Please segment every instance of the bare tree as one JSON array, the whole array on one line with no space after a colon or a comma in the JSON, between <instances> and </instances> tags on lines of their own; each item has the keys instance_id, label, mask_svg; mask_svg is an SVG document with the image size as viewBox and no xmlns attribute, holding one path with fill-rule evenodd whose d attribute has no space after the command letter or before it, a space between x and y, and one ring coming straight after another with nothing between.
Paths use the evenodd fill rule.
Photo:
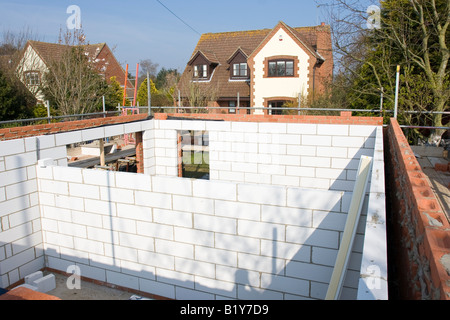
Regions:
<instances>
[{"instance_id":1,"label":"bare tree","mask_svg":"<svg viewBox=\"0 0 450 320\"><path fill-rule=\"evenodd\" d=\"M57 105L58 109L63 115L88 113L94 111L100 107L102 96L107 92L107 86L106 82L99 73L96 67L96 61L90 56L84 33L80 30L75 29L73 33L69 31L61 34L59 42L63 48L61 55L56 57L50 63L47 74L45 74L44 81L45 86L44 91L47 97Z\"/></svg>"},{"instance_id":2,"label":"bare tree","mask_svg":"<svg viewBox=\"0 0 450 320\"><path fill-rule=\"evenodd\" d=\"M219 87L217 81L213 83L204 83L197 81L192 80L187 77L182 77L179 83L177 89L181 92L187 103L189 107L194 107L193 109L189 109L191 113L200 113L204 112L207 107L212 103L217 100L219 92Z\"/></svg>"},{"instance_id":3,"label":"bare tree","mask_svg":"<svg viewBox=\"0 0 450 320\"><path fill-rule=\"evenodd\" d=\"M356 94L379 96L384 88L384 98L392 102L394 99L396 64L402 65L402 91L400 109L437 111L430 119L430 124L436 127L442 127L442 114L438 113L447 110L447 104L450 98L449 71L448 65L450 56L447 40L447 32L450 21L450 0L390 0L382 1L380 11L375 13L377 7L370 7L369 1L341 0L324 1L318 0L319 5L327 8L333 35L335 50L340 59L340 72L352 80L359 79L359 86L352 88ZM435 135L440 136L443 130L436 130ZM373 19L378 20L370 26ZM370 73L370 79L364 76ZM360 71L366 69L366 74Z\"/></svg>"}]
</instances>

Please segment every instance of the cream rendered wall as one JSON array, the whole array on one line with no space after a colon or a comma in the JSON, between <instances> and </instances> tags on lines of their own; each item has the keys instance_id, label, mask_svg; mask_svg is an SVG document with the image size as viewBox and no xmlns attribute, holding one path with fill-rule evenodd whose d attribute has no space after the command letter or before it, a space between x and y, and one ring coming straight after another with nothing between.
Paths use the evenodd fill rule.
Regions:
<instances>
[{"instance_id":1,"label":"cream rendered wall","mask_svg":"<svg viewBox=\"0 0 450 320\"><path fill-rule=\"evenodd\" d=\"M48 69L45 63L31 46L28 46L21 61L18 66L17 71L19 73L21 81L26 85L25 72L30 71L40 71L41 81L42 81L44 73L47 72ZM42 92L36 87L30 87L28 88L35 97L39 100L43 100L44 96Z\"/></svg>"},{"instance_id":2,"label":"cream rendered wall","mask_svg":"<svg viewBox=\"0 0 450 320\"><path fill-rule=\"evenodd\" d=\"M254 58L254 97L255 107L259 108L264 106L264 98L277 97L290 97L297 98L300 92L305 96L308 90L309 58L308 54L301 48L298 45L285 30L279 29L276 33ZM264 78L264 74L265 70L264 61L266 57L277 56L280 55L297 56L299 61L298 65L299 77L273 78ZM258 114L263 114L262 109L258 109L253 113ZM279 40L282 36L282 41Z\"/></svg>"}]
</instances>

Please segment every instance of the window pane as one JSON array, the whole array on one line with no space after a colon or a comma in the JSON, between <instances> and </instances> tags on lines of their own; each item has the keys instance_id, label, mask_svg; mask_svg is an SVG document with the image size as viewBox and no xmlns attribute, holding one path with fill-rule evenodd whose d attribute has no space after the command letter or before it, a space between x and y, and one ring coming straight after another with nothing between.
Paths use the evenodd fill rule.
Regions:
<instances>
[{"instance_id":1,"label":"window pane","mask_svg":"<svg viewBox=\"0 0 450 320\"><path fill-rule=\"evenodd\" d=\"M235 76L239 76L239 64L234 64L233 67L233 75Z\"/></svg>"},{"instance_id":2,"label":"window pane","mask_svg":"<svg viewBox=\"0 0 450 320\"><path fill-rule=\"evenodd\" d=\"M269 76L276 76L276 62L269 62Z\"/></svg>"},{"instance_id":3,"label":"window pane","mask_svg":"<svg viewBox=\"0 0 450 320\"><path fill-rule=\"evenodd\" d=\"M207 65L203 65L203 78L206 78L207 76Z\"/></svg>"},{"instance_id":4,"label":"window pane","mask_svg":"<svg viewBox=\"0 0 450 320\"><path fill-rule=\"evenodd\" d=\"M277 76L285 76L286 66L285 61L278 61L277 64Z\"/></svg>"},{"instance_id":5,"label":"window pane","mask_svg":"<svg viewBox=\"0 0 450 320\"><path fill-rule=\"evenodd\" d=\"M198 77L198 67L196 64L194 67L194 77Z\"/></svg>"},{"instance_id":6,"label":"window pane","mask_svg":"<svg viewBox=\"0 0 450 320\"><path fill-rule=\"evenodd\" d=\"M240 76L247 76L247 63L241 63L240 66Z\"/></svg>"},{"instance_id":7,"label":"window pane","mask_svg":"<svg viewBox=\"0 0 450 320\"><path fill-rule=\"evenodd\" d=\"M286 75L289 76L293 76L294 74L294 62L292 61L286 61Z\"/></svg>"}]
</instances>

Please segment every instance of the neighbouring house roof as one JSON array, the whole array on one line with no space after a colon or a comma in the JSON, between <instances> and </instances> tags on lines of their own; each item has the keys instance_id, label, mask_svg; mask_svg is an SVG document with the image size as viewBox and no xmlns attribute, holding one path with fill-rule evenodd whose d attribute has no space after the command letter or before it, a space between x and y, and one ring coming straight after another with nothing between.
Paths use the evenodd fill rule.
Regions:
<instances>
[{"instance_id":1,"label":"neighbouring house roof","mask_svg":"<svg viewBox=\"0 0 450 320\"><path fill-rule=\"evenodd\" d=\"M236 97L238 92L241 97L250 97L250 85L249 81L230 81L230 62L239 51L247 58L263 44L265 40L276 27L269 29L216 33L206 33L201 36L189 60L186 68L181 77L180 84L181 90L183 93L183 84L192 79L192 74L193 70L192 63L199 54L203 54L206 59L212 63L219 64L214 68L214 73L209 81L203 81L203 85L217 86L219 91L218 96L222 98L229 98ZM317 32L330 27L324 25L313 27L299 27L293 28L288 26L281 21L277 26L282 25L302 44L310 54L318 60L324 60L323 55L319 54L321 50L331 50L331 48L318 48L317 37Z\"/></svg>"},{"instance_id":2,"label":"neighbouring house roof","mask_svg":"<svg viewBox=\"0 0 450 320\"><path fill-rule=\"evenodd\" d=\"M99 43L97 44L92 44L82 45L83 50L91 62L94 62L97 70L105 76L106 81L109 81L112 76L115 76L117 81L123 86L125 82L125 71L117 60L112 52L106 43ZM51 65L52 61L57 61L62 58L64 53L69 46L63 44L43 42L32 40L28 40L24 49L24 53L30 45L48 68ZM127 89L133 91L134 89L134 85L129 79L127 82Z\"/></svg>"}]
</instances>

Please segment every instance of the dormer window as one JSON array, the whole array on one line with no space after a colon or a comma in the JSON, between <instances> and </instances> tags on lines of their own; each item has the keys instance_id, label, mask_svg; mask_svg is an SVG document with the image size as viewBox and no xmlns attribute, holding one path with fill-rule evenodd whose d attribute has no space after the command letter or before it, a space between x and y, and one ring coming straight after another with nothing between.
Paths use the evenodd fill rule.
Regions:
<instances>
[{"instance_id":1,"label":"dormer window","mask_svg":"<svg viewBox=\"0 0 450 320\"><path fill-rule=\"evenodd\" d=\"M233 74L232 74L234 78L247 78L248 76L248 68L247 63L236 63L234 64L233 65Z\"/></svg>"},{"instance_id":2,"label":"dormer window","mask_svg":"<svg viewBox=\"0 0 450 320\"><path fill-rule=\"evenodd\" d=\"M203 65L195 65L194 68L194 78L199 78L204 79L208 78L208 66L205 64L201 64Z\"/></svg>"}]
</instances>

